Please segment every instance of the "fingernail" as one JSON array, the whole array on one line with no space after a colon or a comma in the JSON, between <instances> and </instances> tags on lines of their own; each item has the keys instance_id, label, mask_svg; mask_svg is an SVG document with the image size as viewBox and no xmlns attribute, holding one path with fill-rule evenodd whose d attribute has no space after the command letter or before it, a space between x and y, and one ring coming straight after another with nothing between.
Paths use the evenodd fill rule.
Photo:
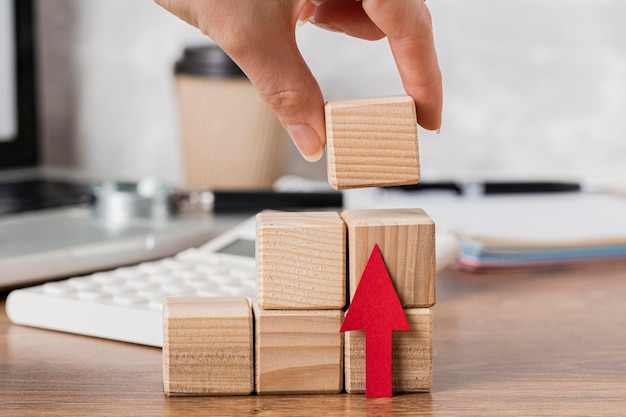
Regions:
<instances>
[{"instance_id":1,"label":"fingernail","mask_svg":"<svg viewBox=\"0 0 626 417\"><path fill-rule=\"evenodd\" d=\"M311 16L308 20L309 23L318 27L325 30L333 32L341 33L345 33L344 31L334 26L328 24L316 22L314 16Z\"/></svg>"},{"instance_id":2,"label":"fingernail","mask_svg":"<svg viewBox=\"0 0 626 417\"><path fill-rule=\"evenodd\" d=\"M319 137L313 128L308 125L303 124L301 125L288 125L287 129L294 143L305 160L312 162L320 160L323 155L323 148Z\"/></svg>"},{"instance_id":3,"label":"fingernail","mask_svg":"<svg viewBox=\"0 0 626 417\"><path fill-rule=\"evenodd\" d=\"M440 126L436 129L430 130L432 129L426 129L432 131L438 135L440 134L441 130L441 125L438 125ZM419 123L417 126L419 130Z\"/></svg>"}]
</instances>

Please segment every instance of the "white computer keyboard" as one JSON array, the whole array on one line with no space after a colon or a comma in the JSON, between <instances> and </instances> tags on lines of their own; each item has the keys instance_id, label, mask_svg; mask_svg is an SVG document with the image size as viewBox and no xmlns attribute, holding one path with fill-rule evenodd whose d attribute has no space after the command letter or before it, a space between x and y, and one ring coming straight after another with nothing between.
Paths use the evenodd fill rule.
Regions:
<instances>
[{"instance_id":1,"label":"white computer keyboard","mask_svg":"<svg viewBox=\"0 0 626 417\"><path fill-rule=\"evenodd\" d=\"M9 294L6 305L7 314L13 323L152 346L162 346L162 306L164 297L225 296L244 296L252 298L256 293L256 276L254 256L254 240L255 228L254 217L199 248L186 250L173 257L160 260L50 283L14 291Z\"/></svg>"},{"instance_id":2,"label":"white computer keyboard","mask_svg":"<svg viewBox=\"0 0 626 417\"><path fill-rule=\"evenodd\" d=\"M165 297L210 296L245 296L251 298L256 297L256 271L254 255L254 246L256 229L254 216L199 248L186 250L173 257L137 265L17 290L10 293L6 303L7 314L13 323L158 347L162 346L162 304ZM436 241L437 270L441 270L454 261L458 253L458 242L452 234L437 232Z\"/></svg>"}]
</instances>

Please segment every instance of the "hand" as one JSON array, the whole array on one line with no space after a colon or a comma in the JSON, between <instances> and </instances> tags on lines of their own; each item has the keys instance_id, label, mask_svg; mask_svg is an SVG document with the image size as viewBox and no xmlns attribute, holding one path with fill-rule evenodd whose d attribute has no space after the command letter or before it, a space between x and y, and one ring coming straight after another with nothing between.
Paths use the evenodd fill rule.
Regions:
<instances>
[{"instance_id":1,"label":"hand","mask_svg":"<svg viewBox=\"0 0 626 417\"><path fill-rule=\"evenodd\" d=\"M430 14L423 0L316 0L312 1L302 0L155 0L158 4L199 29L217 43L242 69L257 89L261 97L275 112L305 159L315 161L321 158L325 144L324 101L318 84L301 55L296 44L295 31L297 21L309 21L318 26L364 39L373 40L387 37L406 92L415 100L419 124L426 129L435 130L441 126L442 92L441 77L434 45Z\"/></svg>"}]
</instances>

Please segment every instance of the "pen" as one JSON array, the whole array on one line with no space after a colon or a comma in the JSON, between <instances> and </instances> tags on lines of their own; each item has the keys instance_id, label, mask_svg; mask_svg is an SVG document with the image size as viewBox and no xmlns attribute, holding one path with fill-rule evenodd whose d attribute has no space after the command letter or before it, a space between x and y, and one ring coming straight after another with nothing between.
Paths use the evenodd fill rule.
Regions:
<instances>
[{"instance_id":1,"label":"pen","mask_svg":"<svg viewBox=\"0 0 626 417\"><path fill-rule=\"evenodd\" d=\"M472 182L466 183L444 182L425 182L406 186L390 187L388 188L409 192L440 191L450 191L458 195L492 195L515 194L548 193L573 192L579 192L582 188L580 184L571 182L531 181L489 181L487 182Z\"/></svg>"},{"instance_id":2,"label":"pen","mask_svg":"<svg viewBox=\"0 0 626 417\"><path fill-rule=\"evenodd\" d=\"M486 195L505 194L546 193L575 192L581 191L581 187L579 183L557 182L540 181L538 182L485 182L483 185L483 193Z\"/></svg>"},{"instance_id":3,"label":"pen","mask_svg":"<svg viewBox=\"0 0 626 417\"><path fill-rule=\"evenodd\" d=\"M264 210L308 209L343 207L343 193L336 191L308 192L278 192L266 190L256 191L210 191L202 190L182 191L178 190L174 195L175 205L179 214L192 214L248 212L258 212Z\"/></svg>"},{"instance_id":4,"label":"pen","mask_svg":"<svg viewBox=\"0 0 626 417\"><path fill-rule=\"evenodd\" d=\"M456 194L461 195L463 192L462 187L457 184L453 182L421 182L411 185L407 185L387 187L385 188L392 190L398 190L408 192L437 191L450 191Z\"/></svg>"}]
</instances>

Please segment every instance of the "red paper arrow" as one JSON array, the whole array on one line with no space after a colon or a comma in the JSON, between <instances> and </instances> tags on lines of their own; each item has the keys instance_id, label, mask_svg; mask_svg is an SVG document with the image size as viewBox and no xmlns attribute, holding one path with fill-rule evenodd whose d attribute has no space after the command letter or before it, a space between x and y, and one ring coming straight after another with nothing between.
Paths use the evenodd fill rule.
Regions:
<instances>
[{"instance_id":1,"label":"red paper arrow","mask_svg":"<svg viewBox=\"0 0 626 417\"><path fill-rule=\"evenodd\" d=\"M365 330L366 345L365 349L366 365L366 397L390 397L392 393L392 330L410 330L410 326L391 280L378 246L375 245L364 270L341 328L340 332L355 330Z\"/></svg>"}]
</instances>

